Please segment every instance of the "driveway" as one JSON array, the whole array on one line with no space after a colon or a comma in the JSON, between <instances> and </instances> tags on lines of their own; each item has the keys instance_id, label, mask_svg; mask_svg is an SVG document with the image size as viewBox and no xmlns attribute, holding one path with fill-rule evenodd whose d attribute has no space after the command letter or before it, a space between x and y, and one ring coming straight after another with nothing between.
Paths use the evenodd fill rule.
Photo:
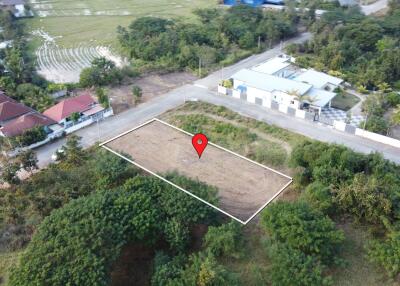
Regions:
<instances>
[{"instance_id":1,"label":"driveway","mask_svg":"<svg viewBox=\"0 0 400 286\"><path fill-rule=\"evenodd\" d=\"M386 158L400 164L400 150L397 148L356 136L338 131L326 126L319 124L292 117L275 110L265 109L259 106L243 101L229 97L218 95L214 90L221 78L229 76L240 69L252 66L276 55L280 53L279 46L261 54L253 56L241 61L236 64L213 73L207 77L196 81L192 84L188 84L167 93L119 114L106 120L77 131L75 134L82 137L82 146L88 147L98 142L104 141L130 129L182 104L187 100L195 99L226 107L242 115L272 124L323 142L342 144L356 151L364 153L368 153L377 151L382 153ZM37 153L40 167L45 167L51 160L51 155L66 142L64 138L51 144L45 145L37 149ZM300 41L310 38L310 34L302 34L302 35L287 42Z\"/></svg>"}]
</instances>

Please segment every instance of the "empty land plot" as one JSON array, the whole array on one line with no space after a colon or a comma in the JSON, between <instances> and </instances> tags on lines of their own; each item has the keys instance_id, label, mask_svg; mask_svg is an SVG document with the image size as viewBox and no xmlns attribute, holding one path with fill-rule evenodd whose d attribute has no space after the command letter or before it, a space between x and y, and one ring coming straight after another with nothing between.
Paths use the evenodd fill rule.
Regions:
<instances>
[{"instance_id":1,"label":"empty land plot","mask_svg":"<svg viewBox=\"0 0 400 286\"><path fill-rule=\"evenodd\" d=\"M220 202L219 208L223 211L244 223L246 223L287 186L291 183L291 178L285 175L251 161L211 143L207 147L200 160L192 146L190 135L158 120L153 120L144 125L105 143L103 146L119 154L126 154L131 157L131 161L148 170L161 176L166 173L175 171L190 178L195 179L217 188Z\"/></svg>"}]
</instances>

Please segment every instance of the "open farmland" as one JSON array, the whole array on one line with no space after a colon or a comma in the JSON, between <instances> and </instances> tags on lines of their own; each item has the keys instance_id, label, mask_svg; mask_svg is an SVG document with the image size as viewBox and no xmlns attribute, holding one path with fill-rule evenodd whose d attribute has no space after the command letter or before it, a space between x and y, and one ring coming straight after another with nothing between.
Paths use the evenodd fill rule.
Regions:
<instances>
[{"instance_id":1,"label":"open farmland","mask_svg":"<svg viewBox=\"0 0 400 286\"><path fill-rule=\"evenodd\" d=\"M215 0L178 0L174 1L158 0L149 1L127 0L108 1L104 0L82 0L63 1L31 0L30 4L35 13L35 17L27 20L27 25L31 30L32 38L40 44L36 48L37 64L38 72L48 80L59 83L77 82L82 69L89 66L94 58L102 56L114 61L118 65L123 65L127 61L118 55L118 47L116 39L117 26L128 26L135 18L143 16L157 16L169 18L182 16L186 19L193 19L192 10L196 8L202 8L216 6Z\"/></svg>"},{"instance_id":2,"label":"open farmland","mask_svg":"<svg viewBox=\"0 0 400 286\"><path fill-rule=\"evenodd\" d=\"M66 1L56 0L52 1L44 0L31 0L30 4L35 13L36 17L28 20L28 26L32 27L32 30L42 29L53 37L57 37L57 44L66 47L74 47L78 44L92 42L97 45L111 45L115 44L116 29L118 25L127 26L136 18L144 16L156 16L169 18L176 17L193 18L191 11L197 8L213 7L217 4L215 0L177 0L173 1L163 0L142 1L136 0L117 0L113 1L103 0L78 0Z\"/></svg>"},{"instance_id":3,"label":"open farmland","mask_svg":"<svg viewBox=\"0 0 400 286\"><path fill-rule=\"evenodd\" d=\"M175 171L183 175L200 181L217 188L220 201L219 208L244 222L248 220L285 188L291 181L290 177L249 161L211 144L208 145L200 160L192 147L191 136L156 120L112 140L104 146L120 154L127 154L137 164L157 174L164 175Z\"/></svg>"}]
</instances>

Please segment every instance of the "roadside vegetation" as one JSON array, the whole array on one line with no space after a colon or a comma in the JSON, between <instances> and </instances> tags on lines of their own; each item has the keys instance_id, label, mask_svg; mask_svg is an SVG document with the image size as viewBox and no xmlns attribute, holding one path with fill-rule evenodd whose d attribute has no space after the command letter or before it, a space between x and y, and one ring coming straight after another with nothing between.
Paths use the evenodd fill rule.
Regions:
<instances>
[{"instance_id":1,"label":"roadside vegetation","mask_svg":"<svg viewBox=\"0 0 400 286\"><path fill-rule=\"evenodd\" d=\"M194 10L194 14L200 19L197 23L187 23L177 20L152 17L144 17L136 19L127 27L118 27L118 40L126 54L132 59L135 66L160 69L169 71L187 68L196 72L201 76L214 67L228 65L255 52L260 51L282 39L295 35L298 31L296 26L300 19L292 9L287 12L270 11L266 12L248 6L240 5L225 10L214 8Z\"/></svg>"},{"instance_id":2,"label":"roadside vegetation","mask_svg":"<svg viewBox=\"0 0 400 286\"><path fill-rule=\"evenodd\" d=\"M365 280L390 286L389 276L395 281L399 271L396 267L397 248L398 200L396 196L400 178L399 167L383 159L378 154L362 155L340 146L311 141L283 129L241 116L225 108L199 102L191 102L166 114L165 119L190 131L204 131L217 143L241 153L245 145L264 141L267 149L276 142L287 142L290 149L283 148L286 158L280 168L288 168L295 177L295 185L281 199L264 210L259 221L255 221L244 227L225 218L199 202L154 178L147 176L127 162L101 149L81 150L78 138L71 136L58 162L39 172L26 181L12 183L9 189L1 190L1 232L10 234L9 239L1 241L2 253L14 264L22 256L18 266L11 267L10 285L31 285L33 281L39 284L49 280L53 285L78 284L113 285L126 282L126 275L139 276L152 285L293 285L294 280L299 285L337 285L343 273L358 286ZM151 252L137 272L133 269L121 276L114 267L124 255L125 245L145 245ZM172 173L167 175L172 180L193 190L198 194L217 204L216 189ZM376 264L386 272L360 273L369 267L373 269ZM221 139L227 130L231 139L227 143ZM9 277L9 269L3 268L0 276ZM195 114L196 110L203 114L207 110L207 116ZM350 243L357 244L358 248L348 247ZM47 257L53 257L50 263Z\"/></svg>"}]
</instances>

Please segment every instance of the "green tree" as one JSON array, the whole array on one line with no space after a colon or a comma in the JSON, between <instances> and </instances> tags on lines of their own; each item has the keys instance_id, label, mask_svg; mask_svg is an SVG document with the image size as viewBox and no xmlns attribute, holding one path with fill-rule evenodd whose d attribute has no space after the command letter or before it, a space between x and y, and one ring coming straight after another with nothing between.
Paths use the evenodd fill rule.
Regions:
<instances>
[{"instance_id":1,"label":"green tree","mask_svg":"<svg viewBox=\"0 0 400 286\"><path fill-rule=\"evenodd\" d=\"M26 150L21 152L17 155L17 162L21 163L20 164L20 167L26 171L31 173L33 171L38 169L38 164L37 166L38 160L36 154L33 150L29 149Z\"/></svg>"},{"instance_id":2,"label":"green tree","mask_svg":"<svg viewBox=\"0 0 400 286\"><path fill-rule=\"evenodd\" d=\"M142 96L142 89L138 86L134 85L132 88L132 94L134 98L135 102L141 101L140 100Z\"/></svg>"},{"instance_id":3,"label":"green tree","mask_svg":"<svg viewBox=\"0 0 400 286\"><path fill-rule=\"evenodd\" d=\"M393 277L397 276L400 272L400 265L399 261L400 253L400 231L392 231L385 240L374 240L369 243L368 249L368 253L369 259L373 262L377 263L385 269L389 276Z\"/></svg>"},{"instance_id":4,"label":"green tree","mask_svg":"<svg viewBox=\"0 0 400 286\"><path fill-rule=\"evenodd\" d=\"M334 222L319 212L311 208L308 204L300 202L293 203L277 202L268 207L263 211L261 221L262 225L274 241L287 244L290 247L301 251L305 254L315 256L328 264L333 262L344 239L344 235L342 231L336 230Z\"/></svg>"},{"instance_id":5,"label":"green tree","mask_svg":"<svg viewBox=\"0 0 400 286\"><path fill-rule=\"evenodd\" d=\"M75 112L71 114L69 118L71 120L74 122L77 122L80 118L81 116L79 112Z\"/></svg>"},{"instance_id":6,"label":"green tree","mask_svg":"<svg viewBox=\"0 0 400 286\"><path fill-rule=\"evenodd\" d=\"M230 221L232 222L216 227L210 226L207 233L204 238L204 245L206 250L214 256L217 257L223 256L228 257L238 258L240 254L242 243L243 243L241 235L241 226L236 221Z\"/></svg>"},{"instance_id":7,"label":"green tree","mask_svg":"<svg viewBox=\"0 0 400 286\"><path fill-rule=\"evenodd\" d=\"M100 104L105 108L109 108L110 107L109 98L105 89L103 88L97 88L96 91L96 95Z\"/></svg>"},{"instance_id":8,"label":"green tree","mask_svg":"<svg viewBox=\"0 0 400 286\"><path fill-rule=\"evenodd\" d=\"M268 253L272 263L270 273L271 281L272 285L287 286L308 286L333 285L331 276L326 277L324 274L326 267L322 265L318 258L314 256L305 254L297 249L290 247L283 243L272 244L268 249Z\"/></svg>"},{"instance_id":9,"label":"green tree","mask_svg":"<svg viewBox=\"0 0 400 286\"><path fill-rule=\"evenodd\" d=\"M23 147L31 145L35 143L40 142L46 139L47 138L47 134L43 127L42 126L38 126L30 129L26 130L20 135L19 135L12 139L18 147Z\"/></svg>"}]
</instances>

